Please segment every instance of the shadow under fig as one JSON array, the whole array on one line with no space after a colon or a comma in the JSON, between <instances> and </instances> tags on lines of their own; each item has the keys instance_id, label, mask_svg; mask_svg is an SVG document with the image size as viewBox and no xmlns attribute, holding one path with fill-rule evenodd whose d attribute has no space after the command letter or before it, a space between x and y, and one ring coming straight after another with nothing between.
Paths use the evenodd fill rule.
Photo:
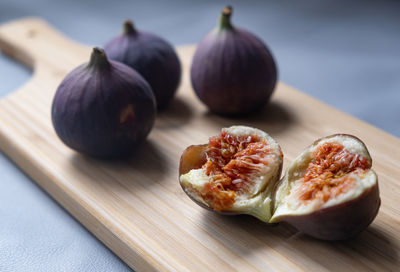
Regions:
<instances>
[{"instance_id":1,"label":"shadow under fig","mask_svg":"<svg viewBox=\"0 0 400 272\"><path fill-rule=\"evenodd\" d=\"M228 116L218 115L210 111L204 113L205 117L218 123L222 126L226 127L234 125L245 125L253 127L258 128L265 131L270 134L278 134L283 132L289 128L295 121L295 117L293 113L291 113L289 109L280 103L275 101L270 101L266 106L259 110L245 115L235 116Z\"/></svg>"},{"instance_id":2,"label":"shadow under fig","mask_svg":"<svg viewBox=\"0 0 400 272\"><path fill-rule=\"evenodd\" d=\"M267 247L272 248L276 247L297 232L294 228L286 224L268 224L248 215L225 215L210 211L204 210L202 224L208 233L217 233L217 237L222 243L227 242L231 250L242 256L252 255L256 251Z\"/></svg>"},{"instance_id":3,"label":"shadow under fig","mask_svg":"<svg viewBox=\"0 0 400 272\"><path fill-rule=\"evenodd\" d=\"M156 123L155 127L159 129L174 129L179 128L187 123L191 121L194 116L193 110L188 102L183 99L182 97L176 96L166 108L158 112L157 117Z\"/></svg>"},{"instance_id":4,"label":"shadow under fig","mask_svg":"<svg viewBox=\"0 0 400 272\"><path fill-rule=\"evenodd\" d=\"M383 259L387 262L395 264L400 268L400 257L398 253L394 248L392 241L396 241L396 238L390 236L377 227L372 225L367 228L367 230L361 233L357 236L350 240L338 242L337 241L338 245L352 248L364 256L368 256L372 250Z\"/></svg>"},{"instance_id":5,"label":"shadow under fig","mask_svg":"<svg viewBox=\"0 0 400 272\"><path fill-rule=\"evenodd\" d=\"M71 164L74 168L74 169L87 176L86 182L92 182L94 187L98 183L106 183L111 184L115 181L126 186L135 186L136 183L141 183L145 186L153 185L162 181L167 172L166 159L154 143L148 139L147 139L129 156L117 159L100 159L84 155L76 152L71 158Z\"/></svg>"},{"instance_id":6,"label":"shadow under fig","mask_svg":"<svg viewBox=\"0 0 400 272\"><path fill-rule=\"evenodd\" d=\"M346 272L350 261L356 261L359 257L358 263L365 263L365 259L369 259L376 264L388 264L391 268L400 266L399 255L392 241L396 241L397 238L391 236L373 225L370 226L364 231L352 239L343 241L324 241L313 238L300 232L288 224L284 222L276 224L268 224L260 221L252 216L244 215L222 215L215 212L204 210L202 224L205 230L210 233L216 234L218 240L223 243L227 243L232 250L244 256L250 255L256 251L271 248L286 248L287 258L299 258L310 259L315 262L328 269L339 271L343 268ZM334 262L328 255L333 253L335 257L340 256L342 262ZM387 270L391 270L388 266ZM325 253L327 256L323 257Z\"/></svg>"},{"instance_id":7,"label":"shadow under fig","mask_svg":"<svg viewBox=\"0 0 400 272\"><path fill-rule=\"evenodd\" d=\"M356 236L348 240L340 241L324 241L313 238L300 232L289 239L288 243L296 250L296 254L302 255L306 258L310 259L314 262L319 264L329 270L347 271L350 262L357 262L368 267L368 262L373 263L376 267L380 267L380 271L393 271L393 267L399 267L400 263L399 257L394 244L390 241L395 241L396 238L384 233L385 232L372 225ZM333 252L342 262L332 262L332 258L325 258L324 254L330 254ZM317 254L313 254L318 247L320 249Z\"/></svg>"}]
</instances>

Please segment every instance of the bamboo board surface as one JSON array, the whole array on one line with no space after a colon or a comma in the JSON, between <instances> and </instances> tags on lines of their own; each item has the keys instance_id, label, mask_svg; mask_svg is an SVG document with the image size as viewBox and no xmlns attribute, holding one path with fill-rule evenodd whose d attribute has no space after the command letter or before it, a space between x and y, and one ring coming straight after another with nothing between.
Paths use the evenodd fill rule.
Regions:
<instances>
[{"instance_id":1,"label":"bamboo board surface","mask_svg":"<svg viewBox=\"0 0 400 272\"><path fill-rule=\"evenodd\" d=\"M90 48L67 39L42 20L34 18L27 18L0 26L0 47L3 52L32 68L34 73L31 79L19 89L0 100L0 149L6 154L89 230L136 271L250 271L398 271L400 264L400 205L398 199L400 195L400 143L399 139L316 100L282 83L278 85L270 105L258 116L235 119L225 118L208 113L205 107L200 103L191 90L188 70L194 50L194 46L182 46L177 49L184 68L183 79L176 98L167 111L160 113L146 144L139 150L137 155L126 161L112 162L99 161L79 155L64 146L56 136L50 121L50 106L56 88L68 71L89 59ZM209 136L216 135L222 127L230 126L235 124L249 125L265 130L279 142L285 155L284 167L307 146L320 137L339 132L353 134L361 138L367 145L374 161L373 168L378 172L382 203L378 216L368 229L353 240L342 242L329 243L316 240L303 235L288 225L269 226L247 216L223 216L201 209L184 194L178 183L178 169L179 157L187 145L206 143Z\"/></svg>"}]
</instances>

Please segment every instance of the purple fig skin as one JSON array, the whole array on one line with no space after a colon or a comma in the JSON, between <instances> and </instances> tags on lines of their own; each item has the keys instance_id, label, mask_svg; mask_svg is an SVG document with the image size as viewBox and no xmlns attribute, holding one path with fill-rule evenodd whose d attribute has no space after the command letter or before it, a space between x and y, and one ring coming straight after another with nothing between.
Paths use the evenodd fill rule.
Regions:
<instances>
[{"instance_id":1,"label":"purple fig skin","mask_svg":"<svg viewBox=\"0 0 400 272\"><path fill-rule=\"evenodd\" d=\"M101 49L94 48L90 62L79 66L67 75L57 89L53 102L51 112L53 125L58 136L69 147L77 151L94 157L107 158L123 157L132 153L135 149L148 135L154 124L156 113L155 99L150 86L140 75L131 68L121 63L109 61Z\"/></svg>"},{"instance_id":2,"label":"purple fig skin","mask_svg":"<svg viewBox=\"0 0 400 272\"><path fill-rule=\"evenodd\" d=\"M112 60L124 63L134 69L145 78L150 85L154 93L156 100L158 109L165 109L176 93L181 77L181 65L178 57L172 46L165 40L153 34L136 30L131 21L126 21L124 25L124 29L123 33L114 38L105 45L105 51L108 57Z\"/></svg>"},{"instance_id":3,"label":"purple fig skin","mask_svg":"<svg viewBox=\"0 0 400 272\"><path fill-rule=\"evenodd\" d=\"M191 68L191 80L194 91L202 102L213 112L223 115L237 115L249 113L256 111L260 109L267 104L274 90L277 80L277 68L273 57L266 45L257 37L251 33L240 28L232 26L230 23L231 8L227 7L222 13L220 20L220 27L205 36L198 46L194 56Z\"/></svg>"},{"instance_id":4,"label":"purple fig skin","mask_svg":"<svg viewBox=\"0 0 400 272\"><path fill-rule=\"evenodd\" d=\"M350 201L334 206L318 210L308 215L296 216L295 215L282 218L282 220L292 225L302 232L308 235L318 239L335 241L336 240L345 240L353 237L367 228L375 218L378 212L381 203L379 195L379 191L378 182L374 186L368 189L359 197Z\"/></svg>"}]
</instances>

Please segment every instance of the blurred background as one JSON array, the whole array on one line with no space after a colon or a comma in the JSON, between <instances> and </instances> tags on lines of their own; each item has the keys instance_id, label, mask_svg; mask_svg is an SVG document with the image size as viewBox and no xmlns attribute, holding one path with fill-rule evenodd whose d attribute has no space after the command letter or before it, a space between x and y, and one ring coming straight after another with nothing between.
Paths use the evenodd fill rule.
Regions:
<instances>
[{"instance_id":1,"label":"blurred background","mask_svg":"<svg viewBox=\"0 0 400 272\"><path fill-rule=\"evenodd\" d=\"M219 1L149 0L145 1L127 0L110 1L80 0L59 1L41 0L0 0L0 23L28 16L42 17L70 38L89 45L102 45L121 31L121 24L127 18L133 19L139 29L159 34L175 45L195 44L216 25L220 10L229 3L234 7L233 23L254 33L265 41L273 53L278 64L280 80L322 101L399 137L400 131L400 2L393 0L374 1L370 0L338 1L329 0L291 1L286 0L276 1ZM0 152L0 271L123 271L128 269L124 264L72 218L4 156ZM29 79L31 71L0 54L0 99Z\"/></svg>"}]
</instances>

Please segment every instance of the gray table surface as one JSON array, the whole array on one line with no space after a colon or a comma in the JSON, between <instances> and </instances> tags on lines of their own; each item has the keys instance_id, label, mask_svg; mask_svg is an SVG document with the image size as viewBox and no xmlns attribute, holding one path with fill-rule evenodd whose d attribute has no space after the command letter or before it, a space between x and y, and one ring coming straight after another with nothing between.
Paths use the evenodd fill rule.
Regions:
<instances>
[{"instance_id":1,"label":"gray table surface","mask_svg":"<svg viewBox=\"0 0 400 272\"><path fill-rule=\"evenodd\" d=\"M229 1L234 7L234 23L260 36L270 47L278 62L280 79L285 82L325 102L399 137L400 129L400 2L387 0L377 1ZM14 164L0 152L0 271L124 271L130 269L32 181ZM176 45L196 43L215 25L218 14L227 1L133 1L79 0L61 1L39 0L0 0L0 23L27 16L41 16L72 39L91 45L102 45L120 31L122 20L132 18L140 29L157 33ZM17 88L30 77L31 71L0 54L0 98Z\"/></svg>"}]
</instances>

